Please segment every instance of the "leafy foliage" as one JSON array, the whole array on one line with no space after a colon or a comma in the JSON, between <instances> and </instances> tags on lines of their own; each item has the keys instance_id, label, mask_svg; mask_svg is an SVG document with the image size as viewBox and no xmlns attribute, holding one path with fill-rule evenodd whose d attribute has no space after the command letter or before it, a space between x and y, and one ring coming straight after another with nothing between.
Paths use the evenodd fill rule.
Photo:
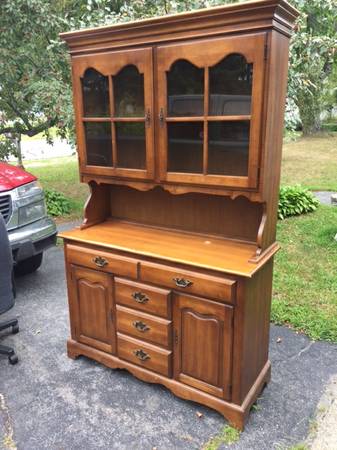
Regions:
<instances>
[{"instance_id":1,"label":"leafy foliage","mask_svg":"<svg viewBox=\"0 0 337 450\"><path fill-rule=\"evenodd\" d=\"M290 62L288 95L298 107L304 134L310 134L320 130L321 126L320 114L325 106L324 98L327 92L331 92L330 80L337 62L337 9L335 0L292 0L291 3L300 10L301 14L297 22L296 28L290 44Z\"/></svg>"},{"instance_id":2,"label":"leafy foliage","mask_svg":"<svg viewBox=\"0 0 337 450\"><path fill-rule=\"evenodd\" d=\"M47 209L48 214L54 216L61 216L69 214L71 210L71 201L63 194L55 190L51 189L46 189L44 190Z\"/></svg>"},{"instance_id":3,"label":"leafy foliage","mask_svg":"<svg viewBox=\"0 0 337 450\"><path fill-rule=\"evenodd\" d=\"M9 139L4 137L0 135L0 161L6 161L10 155L16 157L17 155L17 147L12 139Z\"/></svg>"},{"instance_id":4,"label":"leafy foliage","mask_svg":"<svg viewBox=\"0 0 337 450\"><path fill-rule=\"evenodd\" d=\"M315 211L320 203L313 195L310 191L304 188L299 185L294 186L289 186L281 187L280 191L278 209L278 218L282 220L286 218L286 217L303 214Z\"/></svg>"}]
</instances>

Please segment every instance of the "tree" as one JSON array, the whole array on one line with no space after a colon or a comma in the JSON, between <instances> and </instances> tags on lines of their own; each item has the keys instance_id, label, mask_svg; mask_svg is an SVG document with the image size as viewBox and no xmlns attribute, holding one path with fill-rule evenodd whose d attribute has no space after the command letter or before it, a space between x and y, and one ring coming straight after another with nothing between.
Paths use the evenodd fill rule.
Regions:
<instances>
[{"instance_id":1,"label":"tree","mask_svg":"<svg viewBox=\"0 0 337 450\"><path fill-rule=\"evenodd\" d=\"M13 152L13 143L17 143L16 150L20 157L20 147L21 135L33 136L42 132L49 141L51 140L50 128L55 127L58 136L69 139L73 137L73 125L72 98L69 62L65 44L58 38L58 33L67 29L99 24L112 19L115 12L111 5L118 6L118 2L111 2L107 0L61 0L54 2L46 0L1 0L0 6L0 130L2 157L6 157L5 147L8 146L8 153Z\"/></svg>"},{"instance_id":2,"label":"tree","mask_svg":"<svg viewBox=\"0 0 337 450\"><path fill-rule=\"evenodd\" d=\"M329 87L329 82L333 69L333 65L337 63L337 8L335 0L292 0L292 2L301 12L290 46L290 62L288 95L298 107L303 129L303 134L311 134L321 130L321 113L324 106L324 98Z\"/></svg>"}]
</instances>

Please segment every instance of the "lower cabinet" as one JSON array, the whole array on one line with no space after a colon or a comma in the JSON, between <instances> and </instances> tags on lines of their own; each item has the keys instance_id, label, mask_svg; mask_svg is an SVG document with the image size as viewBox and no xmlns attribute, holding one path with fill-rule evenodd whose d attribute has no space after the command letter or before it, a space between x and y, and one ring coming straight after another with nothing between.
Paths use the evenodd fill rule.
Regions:
<instances>
[{"instance_id":1,"label":"lower cabinet","mask_svg":"<svg viewBox=\"0 0 337 450\"><path fill-rule=\"evenodd\" d=\"M134 281L115 278L112 274L71 265L71 290L70 303L75 340L108 353L116 354L120 358L188 385L224 400L231 400L231 391L233 316L233 307L222 303L173 291L172 295L158 287L142 285ZM172 322L156 315L156 311L164 302L170 301L169 310L173 309ZM140 286L146 294L146 303L140 305L147 311L152 313L138 311L139 305L135 300Z\"/></svg>"},{"instance_id":2,"label":"lower cabinet","mask_svg":"<svg viewBox=\"0 0 337 450\"><path fill-rule=\"evenodd\" d=\"M70 308L72 312L73 329L75 330L76 340L85 344L110 353L115 353L116 347L116 342L113 318L113 300L112 279L111 275L101 272L71 265L71 271Z\"/></svg>"},{"instance_id":3,"label":"lower cabinet","mask_svg":"<svg viewBox=\"0 0 337 450\"><path fill-rule=\"evenodd\" d=\"M174 350L174 377L181 382L218 397L229 400L231 395L231 371L232 345L233 307L208 300L195 297L176 294L174 300L174 311L173 316L175 349Z\"/></svg>"}]
</instances>

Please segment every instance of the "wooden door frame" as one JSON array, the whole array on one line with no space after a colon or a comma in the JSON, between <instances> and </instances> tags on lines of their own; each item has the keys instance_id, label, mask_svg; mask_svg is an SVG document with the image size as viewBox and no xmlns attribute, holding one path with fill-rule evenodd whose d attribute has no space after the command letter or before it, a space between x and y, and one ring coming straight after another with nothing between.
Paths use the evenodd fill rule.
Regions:
<instances>
[{"instance_id":1,"label":"wooden door frame","mask_svg":"<svg viewBox=\"0 0 337 450\"><path fill-rule=\"evenodd\" d=\"M114 318L113 277L107 273L94 270L72 264L69 265L71 286L69 293L69 302L72 311L74 336L77 341L81 342L80 308L78 286L77 281L80 279L77 273L90 274L102 279L102 284L107 291L107 301L106 306L107 318L106 316L108 333L110 337L109 343L101 341L88 337L87 341L89 340L93 342L83 342L84 344L89 345L96 344L93 346L100 350L115 354L116 352L116 336Z\"/></svg>"},{"instance_id":2,"label":"wooden door frame","mask_svg":"<svg viewBox=\"0 0 337 450\"><path fill-rule=\"evenodd\" d=\"M198 185L256 189L258 185L258 177L261 149L261 137L260 126L262 118L263 95L265 64L265 51L267 40L267 32L242 35L244 36L229 36L218 38L186 41L181 43L159 46L155 49L157 93L158 93L156 109L158 113L163 112L163 120L157 117L156 130L157 144L159 151L159 179L163 182L182 184L194 184ZM167 172L168 151L167 138L167 92L166 73L175 61L183 58L198 67L208 69L218 63L226 56L234 53L239 53L246 57L247 63L254 63L251 111L250 118L250 130L248 176L234 176L199 174L189 173ZM207 76L205 82L205 87L209 85ZM205 114L200 121L206 121Z\"/></svg>"},{"instance_id":3,"label":"wooden door frame","mask_svg":"<svg viewBox=\"0 0 337 450\"><path fill-rule=\"evenodd\" d=\"M146 180L153 180L155 175L154 152L154 121L153 78L153 52L152 47L146 47L142 48L77 56L72 57L72 67L73 99L75 114L77 144L79 159L80 173L87 174L109 176L124 178ZM132 65L136 66L139 72L144 75L144 109L145 115L144 119L145 135L146 161L146 169L134 169L114 167L95 166L87 164L85 132L84 127L84 122L101 122L108 123L121 122L113 117L114 102L111 85L111 77L117 74L127 65ZM97 118L97 120L84 119L81 79L88 68L93 68L105 76L109 76L109 88L110 116L105 118ZM113 165L116 159L116 137L112 126L112 141ZM146 122L146 115L149 111L149 120Z\"/></svg>"},{"instance_id":4,"label":"wooden door frame","mask_svg":"<svg viewBox=\"0 0 337 450\"><path fill-rule=\"evenodd\" d=\"M193 379L199 384L197 388L228 401L232 400L231 399L232 371L233 348L233 342L234 332L233 327L234 307L223 303L219 303L214 301L189 295L173 292L173 318L174 340L173 365L173 378L179 382L189 384L193 386ZM218 387L209 385L201 380L182 374L182 342L183 338L181 318L183 309L197 310L198 315L218 317L222 322L222 341L220 344L223 356L223 360L219 362L222 375L222 386ZM184 303L193 305L189 308L181 307ZM201 389L200 385L205 385L205 389ZM213 316L209 310L214 311ZM214 389L206 390L210 387Z\"/></svg>"}]
</instances>

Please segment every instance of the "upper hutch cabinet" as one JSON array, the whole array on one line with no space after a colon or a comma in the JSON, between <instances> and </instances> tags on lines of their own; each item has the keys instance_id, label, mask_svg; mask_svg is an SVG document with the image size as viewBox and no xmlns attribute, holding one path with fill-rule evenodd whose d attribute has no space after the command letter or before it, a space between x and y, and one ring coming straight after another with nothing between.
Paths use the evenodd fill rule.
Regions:
<instances>
[{"instance_id":1,"label":"upper hutch cabinet","mask_svg":"<svg viewBox=\"0 0 337 450\"><path fill-rule=\"evenodd\" d=\"M210 39L157 47L157 64L159 125L160 179L167 182L188 183L245 188L256 188L257 184L260 147L260 132L266 35L262 33L233 38Z\"/></svg>"},{"instance_id":2,"label":"upper hutch cabinet","mask_svg":"<svg viewBox=\"0 0 337 450\"><path fill-rule=\"evenodd\" d=\"M93 174L135 179L152 179L154 175L153 109L153 87L152 48L141 49L97 54L88 56L79 57L74 60L73 69L77 131L77 136L80 153L80 164L81 172Z\"/></svg>"}]
</instances>

